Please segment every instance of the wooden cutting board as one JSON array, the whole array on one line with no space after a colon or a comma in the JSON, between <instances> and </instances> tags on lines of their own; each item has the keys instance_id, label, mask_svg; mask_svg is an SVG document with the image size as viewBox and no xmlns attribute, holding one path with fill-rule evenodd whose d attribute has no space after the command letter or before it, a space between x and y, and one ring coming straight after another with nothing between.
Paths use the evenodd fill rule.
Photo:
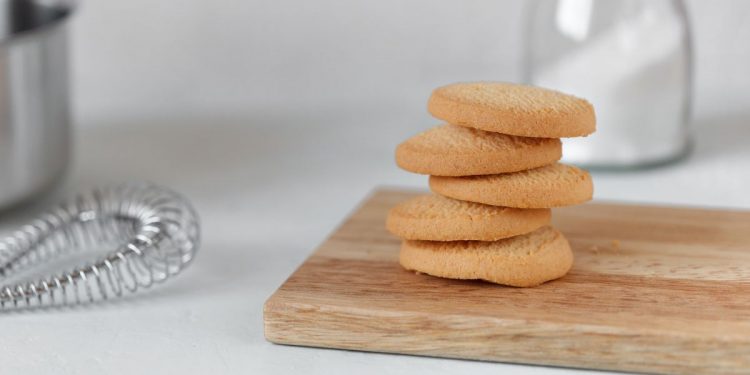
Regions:
<instances>
[{"instance_id":1,"label":"wooden cutting board","mask_svg":"<svg viewBox=\"0 0 750 375\"><path fill-rule=\"evenodd\" d=\"M269 341L285 344L482 360L661 373L750 373L750 212L726 211L594 203L553 210L553 224L568 237L577 259L569 275L536 288L511 288L478 281L447 280L405 271L397 264L400 241L383 228L388 208L417 194L393 190L376 191L267 301L264 309L265 335Z\"/></svg>"}]
</instances>

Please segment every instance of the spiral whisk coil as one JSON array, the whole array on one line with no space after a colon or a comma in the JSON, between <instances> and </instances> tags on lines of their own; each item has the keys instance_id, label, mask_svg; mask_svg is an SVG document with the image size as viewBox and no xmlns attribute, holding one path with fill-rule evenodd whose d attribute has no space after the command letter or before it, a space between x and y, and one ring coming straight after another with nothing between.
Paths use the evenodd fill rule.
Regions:
<instances>
[{"instance_id":1,"label":"spiral whisk coil","mask_svg":"<svg viewBox=\"0 0 750 375\"><path fill-rule=\"evenodd\" d=\"M170 190L150 184L125 184L84 194L38 217L0 242L0 308L31 308L92 302L128 294L164 281L182 271L192 260L199 246L200 232L198 217L188 201ZM74 256L83 257L96 251L77 266L64 268L68 271L54 273L40 278L38 269Z\"/></svg>"}]
</instances>

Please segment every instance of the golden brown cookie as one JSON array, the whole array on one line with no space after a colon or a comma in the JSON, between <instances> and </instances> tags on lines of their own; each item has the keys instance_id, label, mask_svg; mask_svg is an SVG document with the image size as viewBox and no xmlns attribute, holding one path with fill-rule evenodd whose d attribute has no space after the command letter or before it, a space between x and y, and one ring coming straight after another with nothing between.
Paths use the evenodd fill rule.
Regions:
<instances>
[{"instance_id":1,"label":"golden brown cookie","mask_svg":"<svg viewBox=\"0 0 750 375\"><path fill-rule=\"evenodd\" d=\"M591 200L593 193L593 185L591 177L587 172L576 167L560 163L529 170L511 173L481 176L453 177L430 176L429 184L432 191L450 198L498 206L522 208L545 208L565 206L578 204Z\"/></svg>"},{"instance_id":2,"label":"golden brown cookie","mask_svg":"<svg viewBox=\"0 0 750 375\"><path fill-rule=\"evenodd\" d=\"M495 132L520 136L553 138L585 136L595 131L595 113L592 105L586 100L556 91L530 86L509 83L491 82L475 82L471 83L458 83L440 87L433 92L428 104L428 110L434 116L452 124Z\"/></svg>"},{"instance_id":3,"label":"golden brown cookie","mask_svg":"<svg viewBox=\"0 0 750 375\"><path fill-rule=\"evenodd\" d=\"M428 130L412 137L399 145L396 150L396 162L401 168L415 173L444 176L457 176L480 175L513 172L534 168L553 163L562 157L562 148L560 139L519 137L446 124Z\"/></svg>"},{"instance_id":4,"label":"golden brown cookie","mask_svg":"<svg viewBox=\"0 0 750 375\"><path fill-rule=\"evenodd\" d=\"M479 279L501 284L520 287L531 287L564 276L572 266L573 254L567 241L561 233L548 225L530 233L493 242L471 241L437 242L404 240L400 254L400 263L406 269L446 278L459 279Z\"/></svg>"},{"instance_id":5,"label":"golden brown cookie","mask_svg":"<svg viewBox=\"0 0 750 375\"><path fill-rule=\"evenodd\" d=\"M415 240L447 241L468 240L493 241L531 232L549 223L551 214L549 209L522 209L493 206L456 200L433 194L429 194L413 198L398 205L390 210L387 221L387 227L390 232L404 239Z\"/></svg>"}]
</instances>

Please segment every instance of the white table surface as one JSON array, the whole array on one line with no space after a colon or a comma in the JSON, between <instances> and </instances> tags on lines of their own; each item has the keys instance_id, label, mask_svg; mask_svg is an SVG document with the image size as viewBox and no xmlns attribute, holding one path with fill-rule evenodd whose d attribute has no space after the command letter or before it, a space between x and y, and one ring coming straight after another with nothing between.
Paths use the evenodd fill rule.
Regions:
<instances>
[{"instance_id":1,"label":"white table surface","mask_svg":"<svg viewBox=\"0 0 750 375\"><path fill-rule=\"evenodd\" d=\"M203 220L204 243L193 266L172 282L131 299L80 308L5 314L0 317L0 372L33 374L138 373L203 374L214 373L280 373L303 372L309 374L350 373L468 373L479 374L509 371L521 374L571 373L575 370L283 346L268 343L263 337L262 306L264 301L371 189L379 185L424 187L427 179L398 170L391 159L397 141L432 123L425 116L332 111L328 113L265 113L233 118L207 118L123 121L116 123L78 124L76 159L69 178L56 193L2 216L3 230L71 191L123 180L149 180L173 187L192 199ZM699 144L692 156L680 164L652 170L613 174L595 174L596 199L750 208L750 150L743 142L750 134L750 129L738 121L716 121L712 129L721 129L720 135L704 124L698 131Z\"/></svg>"}]
</instances>

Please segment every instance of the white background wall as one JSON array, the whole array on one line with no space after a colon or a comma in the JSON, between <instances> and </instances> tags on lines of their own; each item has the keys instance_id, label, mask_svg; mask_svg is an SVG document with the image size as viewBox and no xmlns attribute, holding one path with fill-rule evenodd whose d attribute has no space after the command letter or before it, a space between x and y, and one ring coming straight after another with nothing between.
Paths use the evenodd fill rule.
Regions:
<instances>
[{"instance_id":1,"label":"white background wall","mask_svg":"<svg viewBox=\"0 0 750 375\"><path fill-rule=\"evenodd\" d=\"M137 0L121 1L83 0L72 27L75 100L79 122L88 123L143 116L172 118L221 115L241 115L258 111L339 111L358 110L372 115L380 111L424 112L425 100L432 87L451 81L477 79L520 80L521 35L524 5L522 1L472 0L468 1L392 0L373 1L183 0ZM698 118L734 115L750 105L750 2L735 0L687 2L695 32L696 78L696 114Z\"/></svg>"}]
</instances>

